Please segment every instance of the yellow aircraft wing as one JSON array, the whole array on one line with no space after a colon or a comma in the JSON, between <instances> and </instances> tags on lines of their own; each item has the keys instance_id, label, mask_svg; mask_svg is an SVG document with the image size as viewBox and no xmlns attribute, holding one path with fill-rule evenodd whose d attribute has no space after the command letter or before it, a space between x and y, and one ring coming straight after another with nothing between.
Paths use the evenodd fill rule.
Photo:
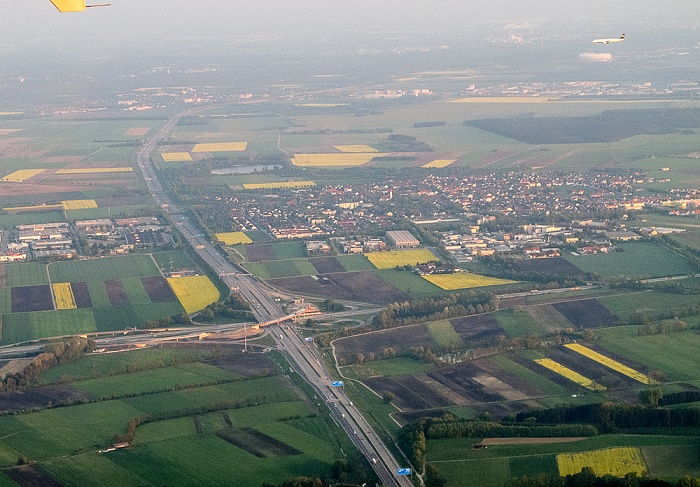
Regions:
<instances>
[{"instance_id":1,"label":"yellow aircraft wing","mask_svg":"<svg viewBox=\"0 0 700 487\"><path fill-rule=\"evenodd\" d=\"M57 9L61 12L80 12L86 10L85 0L50 0Z\"/></svg>"}]
</instances>

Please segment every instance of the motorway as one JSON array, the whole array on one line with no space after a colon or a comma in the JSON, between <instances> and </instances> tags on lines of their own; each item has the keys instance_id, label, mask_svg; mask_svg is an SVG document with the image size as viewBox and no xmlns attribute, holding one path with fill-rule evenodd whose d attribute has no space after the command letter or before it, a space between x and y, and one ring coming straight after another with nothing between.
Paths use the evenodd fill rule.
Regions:
<instances>
[{"instance_id":1,"label":"motorway","mask_svg":"<svg viewBox=\"0 0 700 487\"><path fill-rule=\"evenodd\" d=\"M406 487L414 485L407 476L397 475L399 464L365 419L340 388L330 388L333 379L326 369L314 345L302 340L292 327L283 324L270 326L277 344L299 375L312 386L319 396L329 405L333 418L348 434L351 440L365 456L384 485ZM193 225L172 202L166 194L157 178L151 158L159 141L166 139L181 117L191 115L202 109L192 109L173 117L148 141L136 155L136 163L149 191L157 205L161 207L173 224L197 253L219 276L230 289L238 292L251 303L251 309L260 323L278 320L286 315L269 294L264 286L220 254L216 249Z\"/></svg>"}]
</instances>

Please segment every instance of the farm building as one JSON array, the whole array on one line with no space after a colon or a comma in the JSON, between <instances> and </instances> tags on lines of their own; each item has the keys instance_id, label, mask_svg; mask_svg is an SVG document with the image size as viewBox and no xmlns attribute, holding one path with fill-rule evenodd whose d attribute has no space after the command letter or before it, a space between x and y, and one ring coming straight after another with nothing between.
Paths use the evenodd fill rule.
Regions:
<instances>
[{"instance_id":1,"label":"farm building","mask_svg":"<svg viewBox=\"0 0 700 487\"><path fill-rule=\"evenodd\" d=\"M411 248L415 248L420 247L420 241L413 236L410 232L405 230L399 231L390 231L386 232L386 236L389 243L395 248L400 249Z\"/></svg>"}]
</instances>

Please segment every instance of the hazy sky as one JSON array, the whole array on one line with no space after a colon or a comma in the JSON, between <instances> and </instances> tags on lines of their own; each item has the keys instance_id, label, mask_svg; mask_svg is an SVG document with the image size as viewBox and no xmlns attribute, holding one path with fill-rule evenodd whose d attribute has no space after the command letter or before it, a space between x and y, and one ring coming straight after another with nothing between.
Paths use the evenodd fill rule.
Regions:
<instances>
[{"instance_id":1,"label":"hazy sky","mask_svg":"<svg viewBox=\"0 0 700 487\"><path fill-rule=\"evenodd\" d=\"M405 30L454 29L481 21L496 20L506 22L542 19L572 21L588 18L606 22L618 30L633 31L635 25L660 22L697 22L700 17L700 3L696 0L540 0L227 0L112 0L112 8L91 9L81 14L59 14L48 0L1 0L3 7L0 23L0 49L27 43L34 44L90 45L109 41L120 42L124 39L151 37L145 35L155 33L169 37L180 34L184 36L265 35L271 34L294 35L316 34L339 35L366 30ZM110 0L95 0L96 4Z\"/></svg>"}]
</instances>

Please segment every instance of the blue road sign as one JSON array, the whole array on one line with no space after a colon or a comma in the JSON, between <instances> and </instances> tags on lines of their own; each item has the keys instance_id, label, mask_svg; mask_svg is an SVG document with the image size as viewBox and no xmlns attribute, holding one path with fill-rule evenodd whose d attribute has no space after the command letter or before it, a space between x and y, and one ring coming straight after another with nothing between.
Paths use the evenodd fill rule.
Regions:
<instances>
[{"instance_id":1,"label":"blue road sign","mask_svg":"<svg viewBox=\"0 0 700 487\"><path fill-rule=\"evenodd\" d=\"M334 387L343 387L344 383L343 381L334 381L330 384Z\"/></svg>"},{"instance_id":2,"label":"blue road sign","mask_svg":"<svg viewBox=\"0 0 700 487\"><path fill-rule=\"evenodd\" d=\"M400 475L411 475L411 469L409 468L400 468L397 470L397 474Z\"/></svg>"}]
</instances>

